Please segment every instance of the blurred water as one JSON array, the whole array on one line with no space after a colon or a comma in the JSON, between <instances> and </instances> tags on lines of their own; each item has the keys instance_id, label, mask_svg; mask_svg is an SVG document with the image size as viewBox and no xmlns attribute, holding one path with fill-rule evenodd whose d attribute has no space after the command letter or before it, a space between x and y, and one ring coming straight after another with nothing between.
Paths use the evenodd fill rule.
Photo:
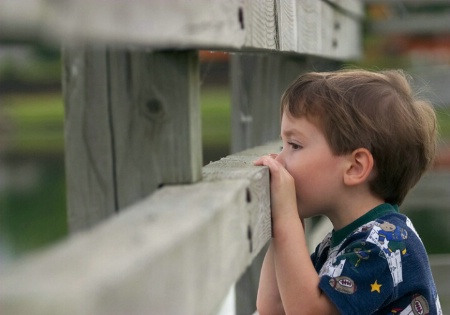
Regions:
<instances>
[{"instance_id":1,"label":"blurred water","mask_svg":"<svg viewBox=\"0 0 450 315\"><path fill-rule=\"evenodd\" d=\"M16 157L1 158L0 163L0 265L18 258L29 252L45 247L67 236L65 185L64 164L62 156L42 157Z\"/></svg>"}]
</instances>

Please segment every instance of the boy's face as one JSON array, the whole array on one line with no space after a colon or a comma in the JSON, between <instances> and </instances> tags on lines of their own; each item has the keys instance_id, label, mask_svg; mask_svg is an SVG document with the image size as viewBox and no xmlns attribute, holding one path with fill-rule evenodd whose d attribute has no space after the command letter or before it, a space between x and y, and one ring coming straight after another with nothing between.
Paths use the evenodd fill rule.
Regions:
<instances>
[{"instance_id":1,"label":"boy's face","mask_svg":"<svg viewBox=\"0 0 450 315\"><path fill-rule=\"evenodd\" d=\"M343 180L343 176L347 162L346 156L337 156L333 154L329 145L322 131L314 124L304 117L300 118L294 118L290 114L284 113L282 118L281 129L281 135L283 143L283 149L276 158L286 169L294 179L299 213L301 217L305 218L320 214L325 214L336 209L339 205L342 196Z\"/></svg>"}]
</instances>

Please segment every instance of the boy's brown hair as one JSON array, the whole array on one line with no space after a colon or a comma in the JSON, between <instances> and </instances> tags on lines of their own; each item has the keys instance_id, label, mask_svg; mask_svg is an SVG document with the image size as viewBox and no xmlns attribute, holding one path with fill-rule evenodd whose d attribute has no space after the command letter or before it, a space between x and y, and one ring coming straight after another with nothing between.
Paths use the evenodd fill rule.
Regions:
<instances>
[{"instance_id":1,"label":"boy's brown hair","mask_svg":"<svg viewBox=\"0 0 450 315\"><path fill-rule=\"evenodd\" d=\"M339 155L351 153L358 148L366 148L373 154L376 175L369 183L373 193L384 198L385 202L400 205L409 191L432 164L435 156L436 146L436 118L432 105L426 101L416 98L409 83L409 78L401 70L393 70L374 72L363 70L340 70L342 71L319 73L308 73L300 76L283 94L281 102L281 113L287 112L295 118L306 117L322 129L334 154Z\"/></svg>"}]
</instances>

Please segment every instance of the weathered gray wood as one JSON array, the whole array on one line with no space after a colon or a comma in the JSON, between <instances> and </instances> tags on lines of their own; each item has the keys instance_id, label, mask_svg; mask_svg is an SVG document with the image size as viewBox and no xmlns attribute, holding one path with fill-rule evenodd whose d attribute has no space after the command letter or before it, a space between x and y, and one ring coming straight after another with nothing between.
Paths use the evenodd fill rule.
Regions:
<instances>
[{"instance_id":1,"label":"weathered gray wood","mask_svg":"<svg viewBox=\"0 0 450 315\"><path fill-rule=\"evenodd\" d=\"M34 255L0 271L0 307L2 315L23 314L35 315L40 314L92 315L107 314L214 314L229 288L240 276L270 237L270 208L269 175L267 168L252 166L251 161L262 152L271 152L273 144L256 150L229 157L204 168L205 180L196 184L181 186L164 187L149 197L87 232L81 232L57 246L39 254Z\"/></svg>"},{"instance_id":2,"label":"weathered gray wood","mask_svg":"<svg viewBox=\"0 0 450 315\"><path fill-rule=\"evenodd\" d=\"M278 54L252 54L240 53L231 55L231 91L232 105L231 109L232 129L232 139L231 148L232 152L236 152L272 141L279 138L280 132L280 105L281 95L291 82L302 73L309 71L329 71L337 68L341 63L320 59Z\"/></svg>"},{"instance_id":3,"label":"weathered gray wood","mask_svg":"<svg viewBox=\"0 0 450 315\"><path fill-rule=\"evenodd\" d=\"M65 105L65 149L68 209L68 223L71 230L76 230L94 225L115 212L115 192L113 171L112 140L108 103L109 96L107 71L108 66L106 49L88 49L80 47L66 47L63 52L64 66L63 86Z\"/></svg>"},{"instance_id":4,"label":"weathered gray wood","mask_svg":"<svg viewBox=\"0 0 450 315\"><path fill-rule=\"evenodd\" d=\"M280 132L280 103L281 95L290 83L300 74L312 70L331 70L337 67L339 63L309 58L299 58L298 56L278 55L234 54L231 61L232 125L232 152L238 151L272 141L279 138ZM236 302L243 311L255 306L257 283L246 283L243 279L235 290L238 294L243 291L247 291L247 296L237 295ZM259 280L253 275L259 272L262 261L255 261L244 277L249 281ZM266 151L259 151L259 155L278 152L281 144L275 141L275 145L268 147L263 147ZM249 288L255 289L251 292ZM237 313L240 314L240 308Z\"/></svg>"},{"instance_id":5,"label":"weathered gray wood","mask_svg":"<svg viewBox=\"0 0 450 315\"><path fill-rule=\"evenodd\" d=\"M336 56L347 56L347 58L358 58L361 48L360 24L359 19L364 15L362 3L356 0L334 1L323 1L309 0L305 1L283 0L277 0L279 10L278 14L279 18L280 50L285 51L300 52L300 51L315 55L336 58Z\"/></svg>"},{"instance_id":6,"label":"weathered gray wood","mask_svg":"<svg viewBox=\"0 0 450 315\"><path fill-rule=\"evenodd\" d=\"M235 152L278 139L280 132L280 115L279 104L282 93L288 85L292 81L302 72L306 71L306 59L290 56L246 54L234 54L231 59L231 83L232 105L231 109L232 123L232 134L231 151ZM236 313L240 315L256 309L256 298L260 271L263 259L259 259L254 261L236 285ZM260 155L278 152L281 144L271 147L271 151L259 152ZM242 292L246 292L245 296Z\"/></svg>"},{"instance_id":7,"label":"weathered gray wood","mask_svg":"<svg viewBox=\"0 0 450 315\"><path fill-rule=\"evenodd\" d=\"M110 54L110 67L111 81L110 85L112 125L114 136L115 175L117 183L118 208L121 209L146 196L159 187L169 184L192 183L200 180L202 168L201 120L200 113L198 54L194 51L153 52L113 50Z\"/></svg>"},{"instance_id":8,"label":"weathered gray wood","mask_svg":"<svg viewBox=\"0 0 450 315\"><path fill-rule=\"evenodd\" d=\"M244 27L246 30L246 36L244 46L248 47L264 49L270 49L275 50L279 49L279 45L277 27L277 13L275 1L258 1L244 0Z\"/></svg>"},{"instance_id":9,"label":"weathered gray wood","mask_svg":"<svg viewBox=\"0 0 450 315\"><path fill-rule=\"evenodd\" d=\"M322 21L321 32L317 38L320 38L321 45L317 51L323 51L322 56L334 59L342 59L334 56L348 56L348 59L358 59L362 48L362 37L361 33L362 21L360 20L363 15L363 8L360 0L335 0L333 1L322 1L324 4L321 9L320 21Z\"/></svg>"},{"instance_id":10,"label":"weathered gray wood","mask_svg":"<svg viewBox=\"0 0 450 315\"><path fill-rule=\"evenodd\" d=\"M256 309L256 301L259 283L261 268L268 246L268 242L267 244L254 259L251 264L237 282L235 286L235 315L246 315L253 314Z\"/></svg>"},{"instance_id":11,"label":"weathered gray wood","mask_svg":"<svg viewBox=\"0 0 450 315\"><path fill-rule=\"evenodd\" d=\"M277 139L280 133L280 115L279 104L282 93L288 85L292 81L302 72L306 70L306 59L297 57L280 55L246 54L234 54L231 58L231 91L232 105L231 109L232 127L232 139L231 148L232 152L236 152Z\"/></svg>"},{"instance_id":12,"label":"weathered gray wood","mask_svg":"<svg viewBox=\"0 0 450 315\"><path fill-rule=\"evenodd\" d=\"M66 164L68 183L68 213L70 230L76 231L93 225L112 214L146 196L162 185L180 183L191 183L200 180L202 161L198 65L198 54L193 51L151 53L130 51L121 49L77 48L66 47L65 51L66 135Z\"/></svg>"},{"instance_id":13,"label":"weathered gray wood","mask_svg":"<svg viewBox=\"0 0 450 315\"><path fill-rule=\"evenodd\" d=\"M361 3L357 0L324 1L312 0L303 1L283 0L256 1L252 0L234 0L220 1L198 0L194 1L174 0L170 1L162 0L101 1L81 0L16 0L0 2L0 36L38 38L55 42L84 42L129 45L141 45L156 49L181 48L235 50L272 50L331 57L339 59L352 59L360 55L361 49L359 41L360 24L359 17L363 16Z\"/></svg>"},{"instance_id":14,"label":"weathered gray wood","mask_svg":"<svg viewBox=\"0 0 450 315\"><path fill-rule=\"evenodd\" d=\"M247 193L247 198L249 201L256 200L262 200L266 198L265 196L270 196L270 188L266 181L261 179L262 173L255 173L250 176L247 169L252 167L253 163L259 156L273 152L279 147L279 142L278 141L244 151L237 154L226 157L216 162L210 163L203 168L203 176L205 181L214 181L218 179L231 179L246 178L250 180L250 184ZM252 252L262 248L266 244L267 240L266 235L271 235L271 221L270 208L267 212L267 204L257 202L251 204L252 207L250 219L254 228L248 231L252 238Z\"/></svg>"}]
</instances>

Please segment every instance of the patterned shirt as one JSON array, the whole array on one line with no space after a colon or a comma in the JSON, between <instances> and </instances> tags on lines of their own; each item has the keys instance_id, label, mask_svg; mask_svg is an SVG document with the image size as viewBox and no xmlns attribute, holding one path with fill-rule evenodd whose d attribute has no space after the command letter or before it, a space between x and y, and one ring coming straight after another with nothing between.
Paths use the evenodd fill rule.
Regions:
<instances>
[{"instance_id":1,"label":"patterned shirt","mask_svg":"<svg viewBox=\"0 0 450 315\"><path fill-rule=\"evenodd\" d=\"M424 246L409 218L402 214L398 213L398 207L388 204L382 204L342 229L330 232L318 246L311 256L314 266L320 277L320 287L336 306L342 314L385 314L410 315L442 314L441 307Z\"/></svg>"}]
</instances>

